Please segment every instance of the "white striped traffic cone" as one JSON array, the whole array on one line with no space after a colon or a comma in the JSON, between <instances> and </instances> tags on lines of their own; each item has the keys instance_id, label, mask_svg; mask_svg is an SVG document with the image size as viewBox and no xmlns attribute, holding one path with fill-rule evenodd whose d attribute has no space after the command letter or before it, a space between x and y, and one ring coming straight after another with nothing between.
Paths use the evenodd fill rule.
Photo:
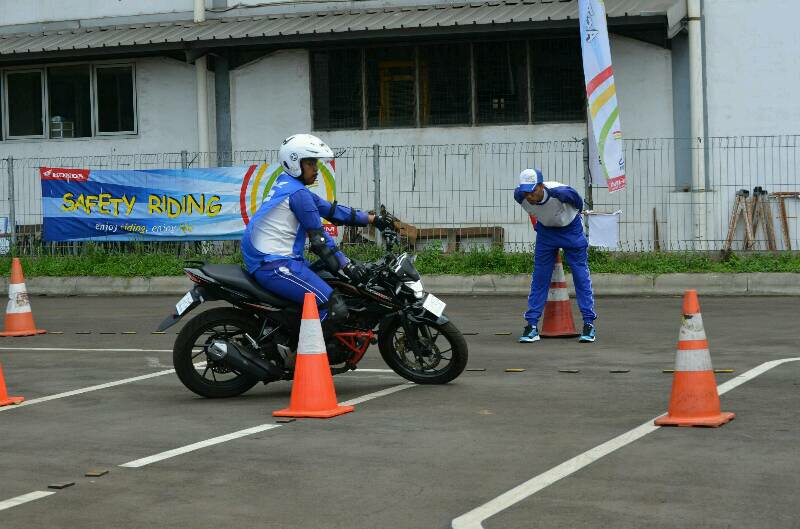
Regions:
<instances>
[{"instance_id":1,"label":"white striped traffic cone","mask_svg":"<svg viewBox=\"0 0 800 529\"><path fill-rule=\"evenodd\" d=\"M680 329L670 401L667 414L655 420L655 425L664 426L708 426L717 427L726 423L735 417L734 413L720 411L720 402L715 377L712 366L696 290L687 290L684 295L682 324Z\"/></svg>"},{"instance_id":2,"label":"white striped traffic cone","mask_svg":"<svg viewBox=\"0 0 800 529\"><path fill-rule=\"evenodd\" d=\"M329 418L355 410L352 406L339 406L338 404L318 313L316 299L313 293L305 293L304 303L290 404L288 408L273 412L273 416L280 417L315 418Z\"/></svg>"},{"instance_id":3,"label":"white striped traffic cone","mask_svg":"<svg viewBox=\"0 0 800 529\"><path fill-rule=\"evenodd\" d=\"M25 284L24 277L21 264L18 258L13 258L9 284L9 300L6 311L4 332L0 332L0 336L28 336L46 333L45 330L36 329Z\"/></svg>"},{"instance_id":4,"label":"white striped traffic cone","mask_svg":"<svg viewBox=\"0 0 800 529\"><path fill-rule=\"evenodd\" d=\"M567 287L566 280L560 255L560 250L558 250L544 311L542 325L540 331L541 337L572 337L580 335L576 329L572 314L572 309Z\"/></svg>"}]
</instances>

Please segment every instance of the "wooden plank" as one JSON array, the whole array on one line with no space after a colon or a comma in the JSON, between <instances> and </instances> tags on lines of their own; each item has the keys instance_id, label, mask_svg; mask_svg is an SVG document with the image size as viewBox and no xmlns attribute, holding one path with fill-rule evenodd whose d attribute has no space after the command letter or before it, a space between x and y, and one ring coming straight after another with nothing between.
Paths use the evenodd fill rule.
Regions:
<instances>
[{"instance_id":1,"label":"wooden plank","mask_svg":"<svg viewBox=\"0 0 800 529\"><path fill-rule=\"evenodd\" d=\"M785 200L785 196L781 194L775 193L778 199L779 211L782 233L785 245L785 250L792 250L791 244Z\"/></svg>"}]
</instances>

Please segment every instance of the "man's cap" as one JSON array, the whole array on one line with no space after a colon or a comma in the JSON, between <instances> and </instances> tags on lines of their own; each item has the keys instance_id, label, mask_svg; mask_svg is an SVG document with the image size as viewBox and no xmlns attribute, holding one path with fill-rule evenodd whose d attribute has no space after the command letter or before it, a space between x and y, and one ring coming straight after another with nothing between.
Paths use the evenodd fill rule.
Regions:
<instances>
[{"instance_id":1,"label":"man's cap","mask_svg":"<svg viewBox=\"0 0 800 529\"><path fill-rule=\"evenodd\" d=\"M544 181L542 172L537 169L524 169L519 176L519 189L523 192L532 192L536 186Z\"/></svg>"}]
</instances>

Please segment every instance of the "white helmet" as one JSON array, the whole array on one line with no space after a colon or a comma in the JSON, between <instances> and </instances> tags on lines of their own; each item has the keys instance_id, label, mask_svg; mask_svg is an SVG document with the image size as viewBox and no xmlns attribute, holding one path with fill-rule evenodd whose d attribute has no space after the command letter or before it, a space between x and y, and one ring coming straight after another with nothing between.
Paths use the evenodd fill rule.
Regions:
<instances>
[{"instance_id":1,"label":"white helmet","mask_svg":"<svg viewBox=\"0 0 800 529\"><path fill-rule=\"evenodd\" d=\"M290 175L294 177L300 177L302 173L300 162L304 158L328 159L332 159L334 155L331 149L321 139L309 134L296 134L286 138L282 143L278 155L278 160L285 171Z\"/></svg>"}]
</instances>

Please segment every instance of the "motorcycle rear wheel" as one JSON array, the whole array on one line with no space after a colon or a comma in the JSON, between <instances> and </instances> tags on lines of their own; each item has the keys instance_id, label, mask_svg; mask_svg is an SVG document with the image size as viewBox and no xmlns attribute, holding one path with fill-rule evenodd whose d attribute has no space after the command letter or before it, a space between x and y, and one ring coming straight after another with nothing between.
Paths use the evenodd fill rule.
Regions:
<instances>
[{"instance_id":1,"label":"motorcycle rear wheel","mask_svg":"<svg viewBox=\"0 0 800 529\"><path fill-rule=\"evenodd\" d=\"M252 337L257 337L259 332L259 322L254 318L237 309L226 307L210 309L201 313L186 323L176 339L173 350L173 363L176 373L183 384L194 393L207 398L224 398L237 396L251 389L259 381L242 373L238 373L223 365L215 365L210 362L206 354L206 348L216 337L246 344L245 332ZM195 365L205 361L205 366Z\"/></svg>"},{"instance_id":2,"label":"motorcycle rear wheel","mask_svg":"<svg viewBox=\"0 0 800 529\"><path fill-rule=\"evenodd\" d=\"M468 347L462 334L450 321L442 325L434 324L417 324L420 330L418 338L427 346L425 355L417 355L405 345L405 333L399 318L392 318L381 323L379 330L379 350L384 360L396 373L410 381L420 384L444 384L453 380L461 374L467 365L468 355ZM440 367L443 362L447 363Z\"/></svg>"}]
</instances>

